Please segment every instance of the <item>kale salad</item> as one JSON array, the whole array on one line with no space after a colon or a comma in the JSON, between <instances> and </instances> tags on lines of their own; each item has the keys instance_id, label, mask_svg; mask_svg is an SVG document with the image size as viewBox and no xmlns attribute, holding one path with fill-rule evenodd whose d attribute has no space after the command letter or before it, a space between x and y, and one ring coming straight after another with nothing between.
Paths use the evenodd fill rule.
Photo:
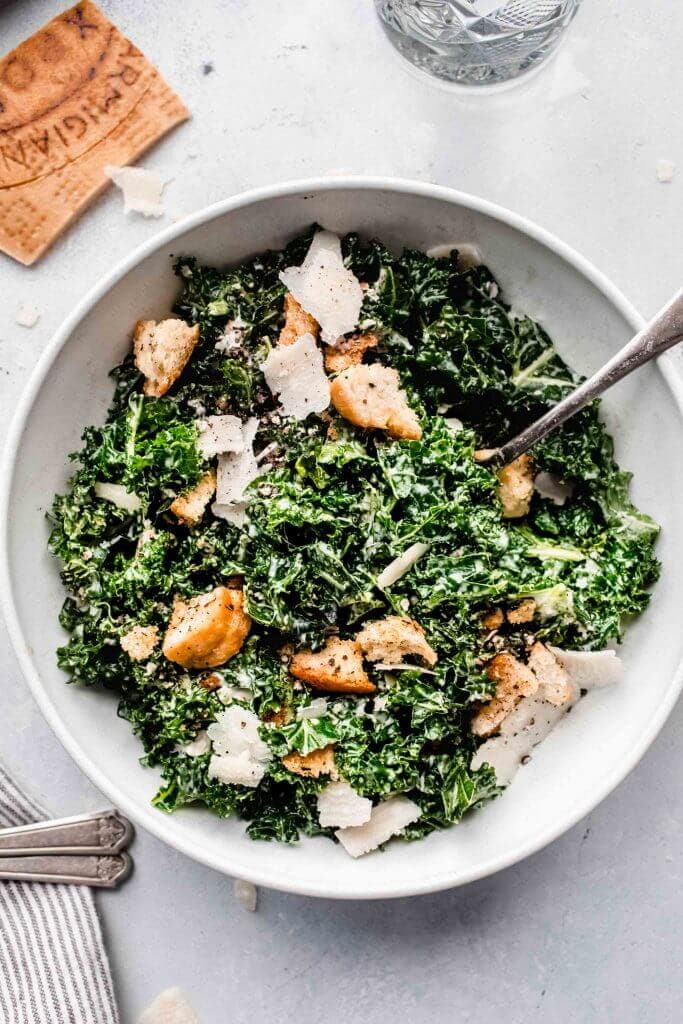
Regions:
<instances>
[{"instance_id":1,"label":"kale salad","mask_svg":"<svg viewBox=\"0 0 683 1024\"><path fill-rule=\"evenodd\" d=\"M482 464L483 453L507 440L573 389L581 379L563 362L542 326L507 305L489 269L466 253L391 252L381 241L336 236L315 226L285 248L226 271L183 257L174 264L182 289L169 319L134 323L132 353L112 371L116 390L105 424L86 428L69 491L53 501L50 542L68 594L59 619L69 636L57 657L72 683L108 688L143 746L143 763L160 771L163 781L153 803L165 813L199 802L220 816L243 818L253 839L294 842L302 835L327 835L357 857L397 836L411 841L458 822L465 813L499 794L534 748L587 690L619 680L620 661L612 648L630 617L644 610L659 570L654 551L658 527L629 501L629 474L619 470L596 402L515 462L497 471Z\"/></svg>"}]
</instances>

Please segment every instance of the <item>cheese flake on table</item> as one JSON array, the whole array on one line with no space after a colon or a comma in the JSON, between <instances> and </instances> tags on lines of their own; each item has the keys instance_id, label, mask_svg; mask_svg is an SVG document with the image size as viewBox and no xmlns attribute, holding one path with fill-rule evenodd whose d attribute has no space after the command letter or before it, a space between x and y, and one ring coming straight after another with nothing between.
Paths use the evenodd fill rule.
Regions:
<instances>
[{"instance_id":1,"label":"cheese flake on table","mask_svg":"<svg viewBox=\"0 0 683 1024\"><path fill-rule=\"evenodd\" d=\"M29 303L22 303L17 308L15 314L15 319L16 323L23 327L30 328L34 327L40 318L40 312L36 306Z\"/></svg>"},{"instance_id":2,"label":"cheese flake on table","mask_svg":"<svg viewBox=\"0 0 683 1024\"><path fill-rule=\"evenodd\" d=\"M165 212L161 197L165 182L156 172L137 167L105 165L104 172L123 193L124 205L124 213L137 212L146 217L161 217Z\"/></svg>"},{"instance_id":3,"label":"cheese flake on table","mask_svg":"<svg viewBox=\"0 0 683 1024\"><path fill-rule=\"evenodd\" d=\"M201 1024L199 1019L192 1008L186 1000L179 988L174 987L162 991L144 1011L138 1020L138 1024Z\"/></svg>"},{"instance_id":4,"label":"cheese flake on table","mask_svg":"<svg viewBox=\"0 0 683 1024\"><path fill-rule=\"evenodd\" d=\"M309 414L323 412L330 404L330 384L324 370L323 355L312 334L304 334L290 345L274 347L260 368L264 374L268 386L272 394L278 397L284 415L303 421Z\"/></svg>"},{"instance_id":5,"label":"cheese flake on table","mask_svg":"<svg viewBox=\"0 0 683 1024\"><path fill-rule=\"evenodd\" d=\"M363 292L360 283L351 270L344 265L339 237L331 232L322 230L315 234L303 263L298 267L289 267L280 273L280 278L303 309L320 324L322 341L332 344L341 336L354 330L358 323L363 297Z\"/></svg>"}]
</instances>

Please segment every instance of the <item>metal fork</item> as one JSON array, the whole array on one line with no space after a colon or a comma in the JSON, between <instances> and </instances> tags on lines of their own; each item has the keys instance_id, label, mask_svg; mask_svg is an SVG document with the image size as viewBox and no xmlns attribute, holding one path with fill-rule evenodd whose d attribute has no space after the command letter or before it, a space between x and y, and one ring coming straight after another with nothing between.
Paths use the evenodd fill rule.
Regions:
<instances>
[{"instance_id":1,"label":"metal fork","mask_svg":"<svg viewBox=\"0 0 683 1024\"><path fill-rule=\"evenodd\" d=\"M660 355L683 340L683 288L664 307L637 335L618 352L595 374L522 432L499 448L488 450L477 459L481 464L496 467L507 465L560 426L613 385L641 366Z\"/></svg>"}]
</instances>

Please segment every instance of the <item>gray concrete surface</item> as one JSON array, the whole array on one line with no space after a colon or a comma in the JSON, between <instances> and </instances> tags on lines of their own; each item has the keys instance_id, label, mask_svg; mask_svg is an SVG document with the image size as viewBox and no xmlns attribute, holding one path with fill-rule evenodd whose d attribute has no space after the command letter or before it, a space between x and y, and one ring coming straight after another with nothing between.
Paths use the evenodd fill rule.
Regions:
<instances>
[{"instance_id":1,"label":"gray concrete surface","mask_svg":"<svg viewBox=\"0 0 683 1024\"><path fill-rule=\"evenodd\" d=\"M245 187L314 174L384 173L434 181L480 194L533 218L579 249L610 275L645 314L652 313L682 281L683 67L680 62L683 10L675 4L642 5L635 0L588 1L556 61L530 82L498 96L465 96L413 75L390 50L375 22L370 0L207 0L149 5L139 0L102 0L102 7L157 64L190 107L194 119L157 147L143 162L168 176L165 220L124 219L116 190L103 197L36 268L28 270L0 256L0 428L3 432L37 355L68 310L112 263L171 220ZM300 1024L404 1020L523 1024L667 1024L681 1019L680 923L683 840L683 709L680 705L640 766L587 820L527 862L459 891L389 903L337 904L262 891L258 913L249 915L233 898L231 882L139 833L134 849L137 871L123 891L98 897L125 1024L166 985L181 985L205 1024L295 1020ZM23 683L3 630L0 639L2 674L0 755L55 813L66 814L102 806L102 799L54 739ZM5 52L62 8L50 0L5 3L0 12L0 51ZM21 301L38 305L42 317L31 330L16 325L13 314ZM678 174L671 185L658 184L655 168L660 157L678 162Z\"/></svg>"}]
</instances>

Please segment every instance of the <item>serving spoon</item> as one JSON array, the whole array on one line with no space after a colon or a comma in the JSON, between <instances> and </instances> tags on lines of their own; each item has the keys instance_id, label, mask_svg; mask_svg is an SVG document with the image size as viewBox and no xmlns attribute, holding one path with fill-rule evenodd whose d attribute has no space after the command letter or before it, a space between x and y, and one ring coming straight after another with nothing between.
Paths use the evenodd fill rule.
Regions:
<instances>
[{"instance_id":1,"label":"serving spoon","mask_svg":"<svg viewBox=\"0 0 683 1024\"><path fill-rule=\"evenodd\" d=\"M508 464L523 454L616 383L643 365L662 354L683 340L683 289L681 289L645 327L598 371L541 417L499 448L489 449L481 453L477 460L480 464L497 468Z\"/></svg>"}]
</instances>

